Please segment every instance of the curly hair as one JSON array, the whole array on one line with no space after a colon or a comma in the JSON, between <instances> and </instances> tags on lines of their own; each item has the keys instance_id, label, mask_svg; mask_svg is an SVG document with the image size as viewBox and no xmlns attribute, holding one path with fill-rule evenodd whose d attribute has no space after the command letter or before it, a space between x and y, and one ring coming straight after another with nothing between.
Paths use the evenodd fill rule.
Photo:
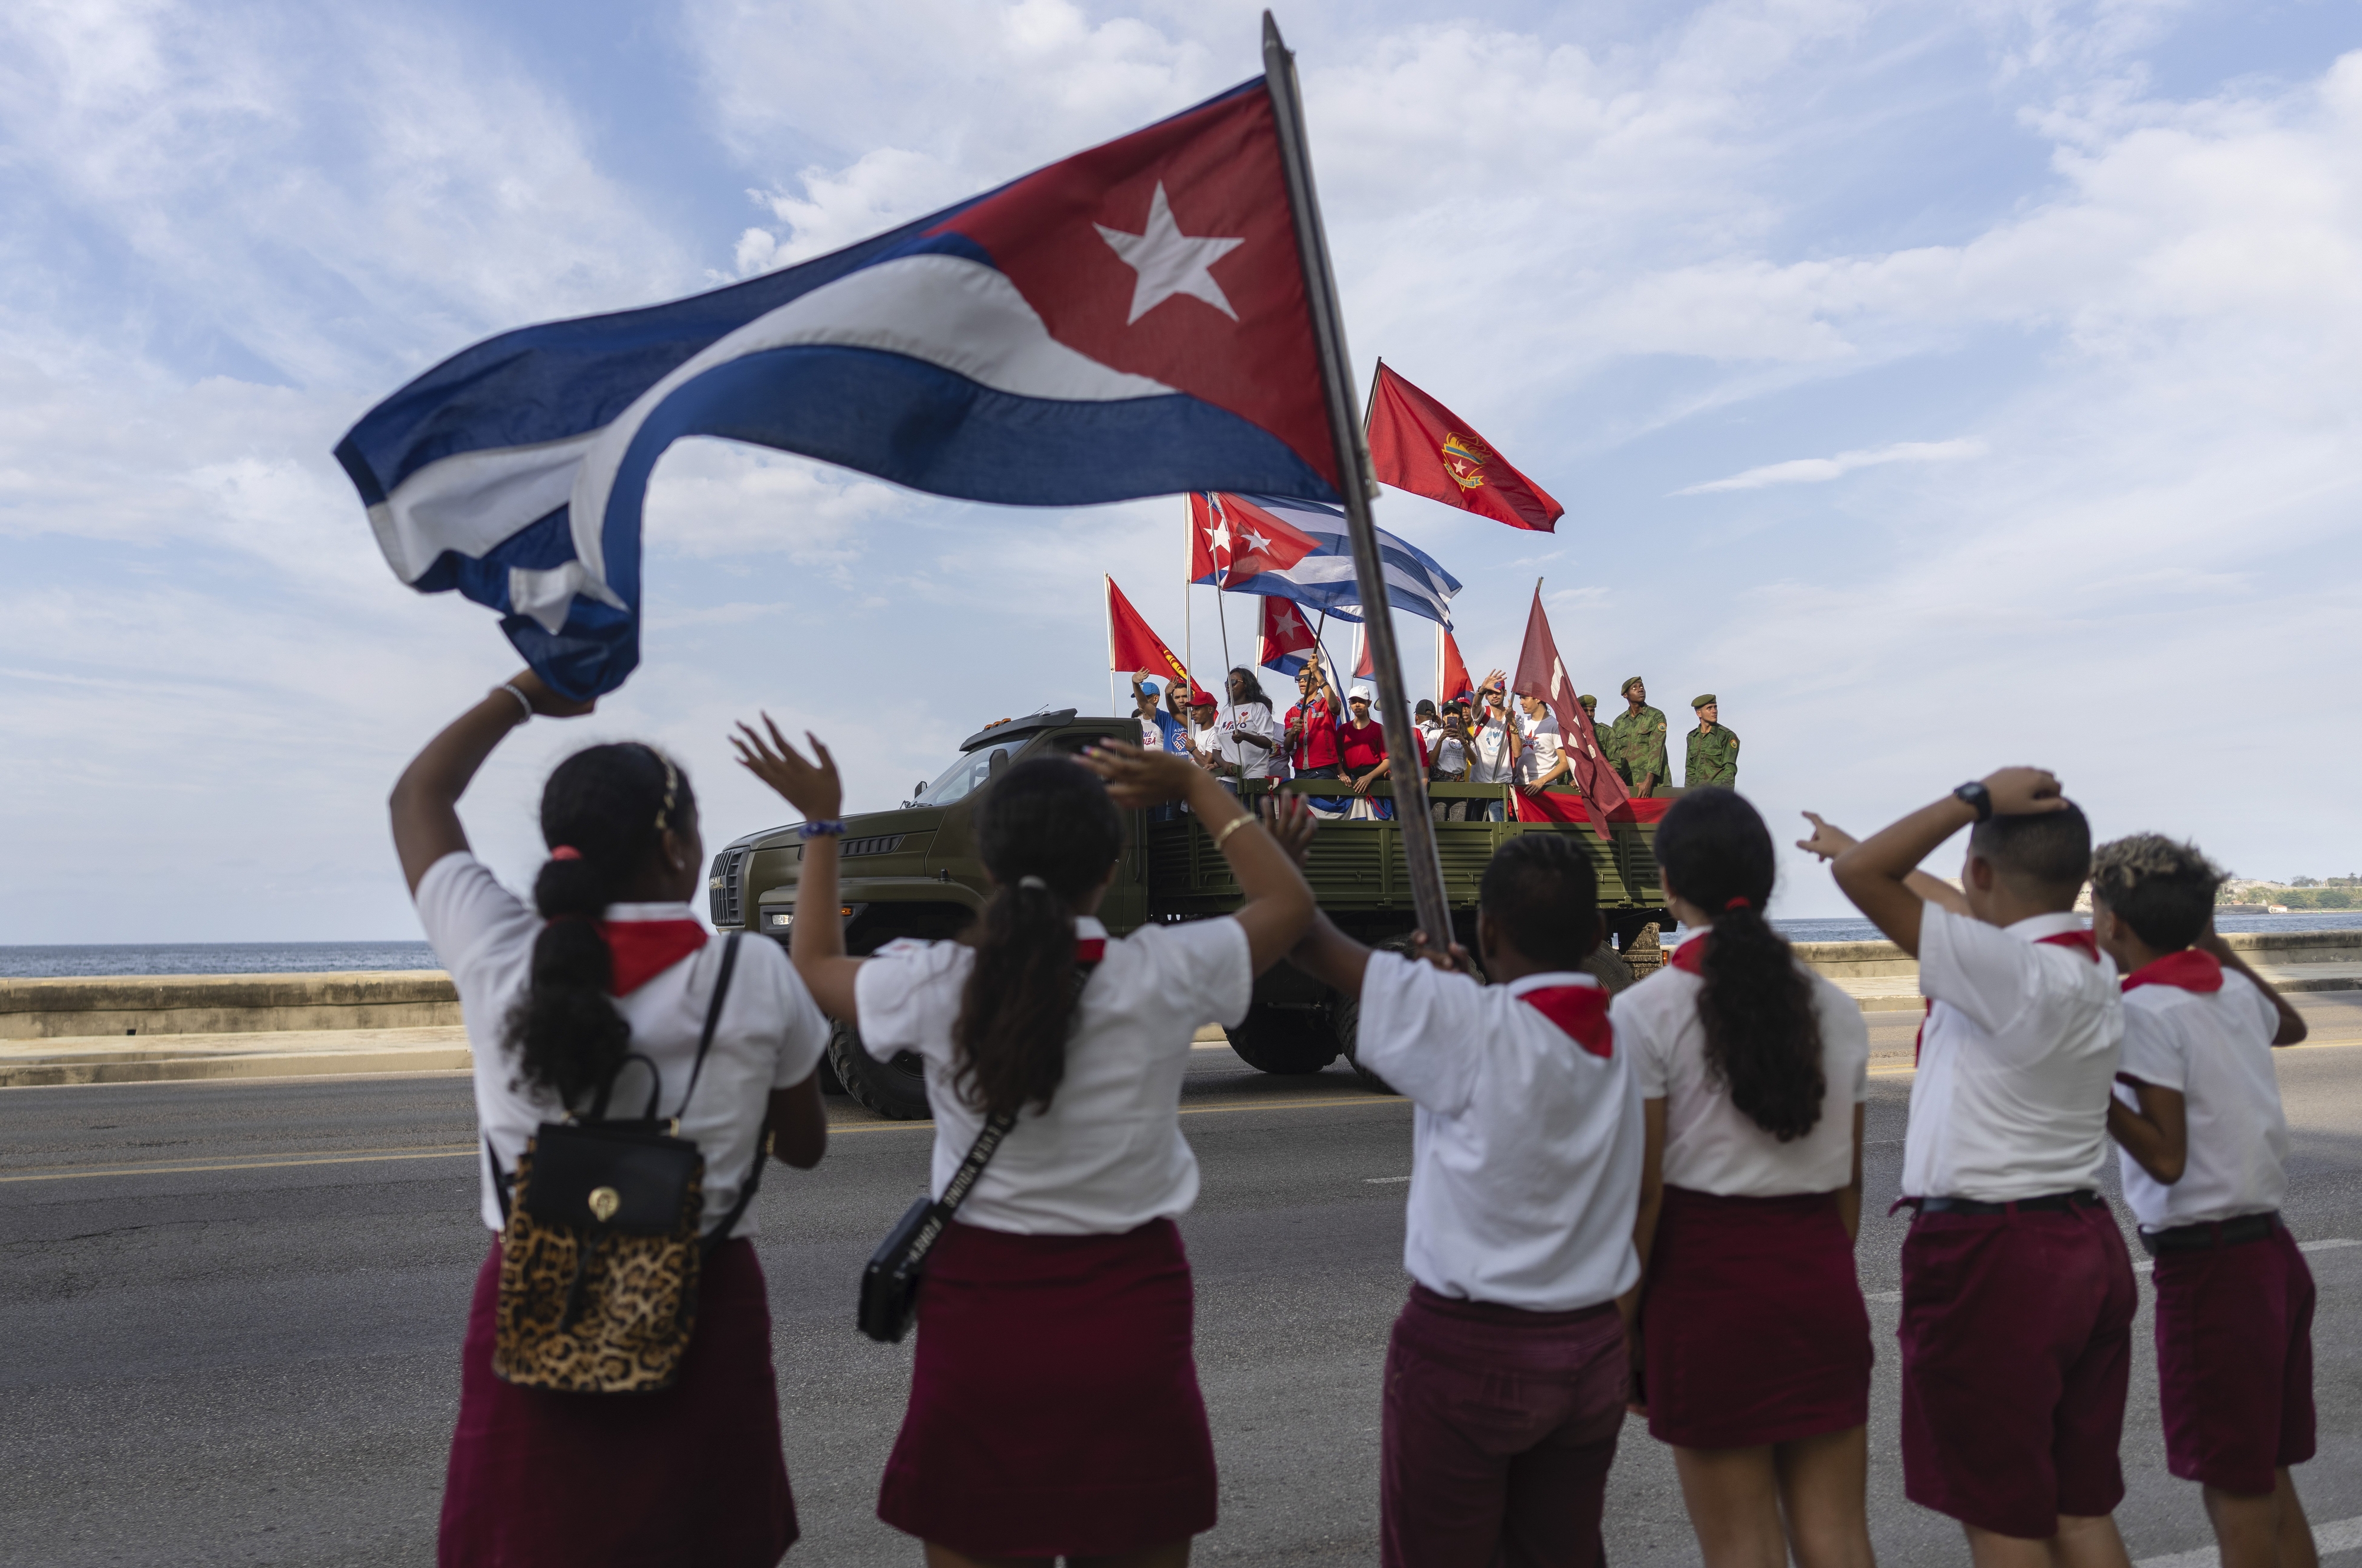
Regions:
<instances>
[{"instance_id":1,"label":"curly hair","mask_svg":"<svg viewBox=\"0 0 2362 1568\"><path fill-rule=\"evenodd\" d=\"M1123 821L1098 776L1066 757L1039 757L1011 765L992 782L975 812L978 853L997 885L979 919L975 957L953 1033L957 1051L954 1081L968 1104L988 1115L1013 1114L1028 1103L1046 1110L1063 1078L1066 1048L1079 1001L1075 981L1075 903L1103 882L1122 850Z\"/></svg>"},{"instance_id":2,"label":"curly hair","mask_svg":"<svg viewBox=\"0 0 2362 1568\"><path fill-rule=\"evenodd\" d=\"M1524 958L1554 970L1577 971L1600 941L1596 868L1590 854L1569 834L1535 831L1509 838L1494 853L1481 878L1479 906Z\"/></svg>"},{"instance_id":3,"label":"curly hair","mask_svg":"<svg viewBox=\"0 0 2362 1568\"><path fill-rule=\"evenodd\" d=\"M1729 789L1707 788L1690 790L1668 810L1656 833L1654 855L1672 892L1714 917L1701 963L1698 1005L1708 1078L1725 1085L1736 1108L1782 1143L1804 1137L1819 1122L1827 1092L1822 1037L1810 979L1798 966L1789 944L1764 918L1775 878L1775 855L1768 828L1751 804Z\"/></svg>"},{"instance_id":4,"label":"curly hair","mask_svg":"<svg viewBox=\"0 0 2362 1568\"><path fill-rule=\"evenodd\" d=\"M2091 867L2092 897L2127 924L2147 946L2163 952L2178 951L2193 944L2205 931L2224 874L2192 844L2176 842L2158 834L2143 833L2113 841L2093 851Z\"/></svg>"}]
</instances>

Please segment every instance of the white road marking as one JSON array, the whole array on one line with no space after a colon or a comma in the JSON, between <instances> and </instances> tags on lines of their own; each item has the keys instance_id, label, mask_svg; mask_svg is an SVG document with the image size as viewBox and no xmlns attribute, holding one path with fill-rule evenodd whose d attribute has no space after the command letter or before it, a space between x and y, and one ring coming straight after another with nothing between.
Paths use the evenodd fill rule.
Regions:
<instances>
[{"instance_id":1,"label":"white road marking","mask_svg":"<svg viewBox=\"0 0 2362 1568\"><path fill-rule=\"evenodd\" d=\"M2362 1548L2362 1517L2323 1524L2315 1523L2312 1528L2317 1553L2323 1557ZM2217 1547L2211 1545L2199 1549L2139 1560L2134 1568L2214 1568L2219 1562Z\"/></svg>"},{"instance_id":2,"label":"white road marking","mask_svg":"<svg viewBox=\"0 0 2362 1568\"><path fill-rule=\"evenodd\" d=\"M1366 1184L1381 1185L1407 1183L1412 1179L1409 1175L1363 1178Z\"/></svg>"}]
</instances>

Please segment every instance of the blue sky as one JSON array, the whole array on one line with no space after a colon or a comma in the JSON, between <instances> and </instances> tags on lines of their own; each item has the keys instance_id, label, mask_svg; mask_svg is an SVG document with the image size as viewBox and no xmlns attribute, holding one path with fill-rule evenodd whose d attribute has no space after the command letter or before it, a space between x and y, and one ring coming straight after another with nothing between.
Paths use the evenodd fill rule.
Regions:
<instances>
[{"instance_id":1,"label":"blue sky","mask_svg":"<svg viewBox=\"0 0 2362 1568\"><path fill-rule=\"evenodd\" d=\"M1461 576L1460 639L1473 666L1510 661L1537 575L1578 681L1604 695L1636 670L1668 712L1709 689L1745 741L1740 785L1780 827L1808 807L1862 829L2003 761L2055 767L2105 834L2149 827L2191 835L2245 875L2345 872L2359 858L2356 542L2362 458L2362 8L2345 4L1794 4L1286 7L1356 359L1385 359L1471 420L1570 506L1555 536L1529 536L1389 491L1378 515ZM502 327L670 297L830 249L1192 103L1257 71L1257 6L937 3L283 5L72 0L0 15L0 943L410 936L382 819L385 789L428 733L517 663L485 612L395 583L328 451L354 416L423 367ZM859 803L890 803L980 723L1043 704L1106 705L1098 574L1109 570L1171 641L1181 642L1180 502L1032 513L953 503L769 454L695 441L667 457L651 492L646 665L591 720L532 725L494 759L468 806L478 846L508 876L530 872L537 783L556 756L593 738L652 737L690 763L716 841L787 815L726 765L726 722L760 706L837 745ZM1783 912L1840 912L1824 874L1788 866ZM1220 638L1213 596L1198 592L1192 634L1204 665ZM1431 657L1425 623L1405 622L1414 668ZM1231 602L1234 654L1253 604Z\"/></svg>"}]
</instances>

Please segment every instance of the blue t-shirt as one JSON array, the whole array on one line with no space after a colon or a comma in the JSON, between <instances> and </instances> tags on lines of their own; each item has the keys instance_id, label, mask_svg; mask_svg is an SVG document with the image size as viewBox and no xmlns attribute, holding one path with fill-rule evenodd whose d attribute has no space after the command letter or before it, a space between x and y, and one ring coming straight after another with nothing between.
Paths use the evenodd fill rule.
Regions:
<instances>
[{"instance_id":1,"label":"blue t-shirt","mask_svg":"<svg viewBox=\"0 0 2362 1568\"><path fill-rule=\"evenodd\" d=\"M1160 708L1153 717L1157 736L1151 738L1149 720L1142 720L1142 745L1144 749L1161 749L1174 754L1186 755L1187 751L1187 741L1181 724Z\"/></svg>"}]
</instances>

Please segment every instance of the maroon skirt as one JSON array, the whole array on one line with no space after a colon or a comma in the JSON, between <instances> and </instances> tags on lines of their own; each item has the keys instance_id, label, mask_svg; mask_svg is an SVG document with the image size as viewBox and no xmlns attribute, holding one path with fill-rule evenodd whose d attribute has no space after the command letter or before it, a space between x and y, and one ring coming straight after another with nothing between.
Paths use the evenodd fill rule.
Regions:
<instances>
[{"instance_id":1,"label":"maroon skirt","mask_svg":"<svg viewBox=\"0 0 2362 1568\"><path fill-rule=\"evenodd\" d=\"M1866 1422L1872 1355L1866 1306L1856 1276L1853 1252L1832 1192L1773 1198L1721 1197L1668 1186L1655 1234L1641 1314L1647 1398L1651 1435L1672 1445L1698 1449L1752 1447L1843 1430Z\"/></svg>"},{"instance_id":2,"label":"maroon skirt","mask_svg":"<svg viewBox=\"0 0 2362 1568\"><path fill-rule=\"evenodd\" d=\"M1162 1219L1120 1235L1027 1236L953 1223L931 1257L918 1303L916 1354L908 1412L885 1474L877 1512L890 1526L971 1556L1111 1555L1189 1538L1212 1527L1217 1515L1213 1448L1194 1365L1192 1280L1176 1227Z\"/></svg>"},{"instance_id":3,"label":"maroon skirt","mask_svg":"<svg viewBox=\"0 0 2362 1568\"><path fill-rule=\"evenodd\" d=\"M655 1394L564 1394L519 1387L497 1378L491 1368L501 1247L496 1239L477 1282L463 1350L461 1406L450 1455L438 1541L441 1568L654 1568L690 1562L733 1568L773 1568L799 1535L781 1447L767 1290L752 1242L737 1239L717 1248L702 1264L697 1327L675 1386Z\"/></svg>"}]
</instances>

